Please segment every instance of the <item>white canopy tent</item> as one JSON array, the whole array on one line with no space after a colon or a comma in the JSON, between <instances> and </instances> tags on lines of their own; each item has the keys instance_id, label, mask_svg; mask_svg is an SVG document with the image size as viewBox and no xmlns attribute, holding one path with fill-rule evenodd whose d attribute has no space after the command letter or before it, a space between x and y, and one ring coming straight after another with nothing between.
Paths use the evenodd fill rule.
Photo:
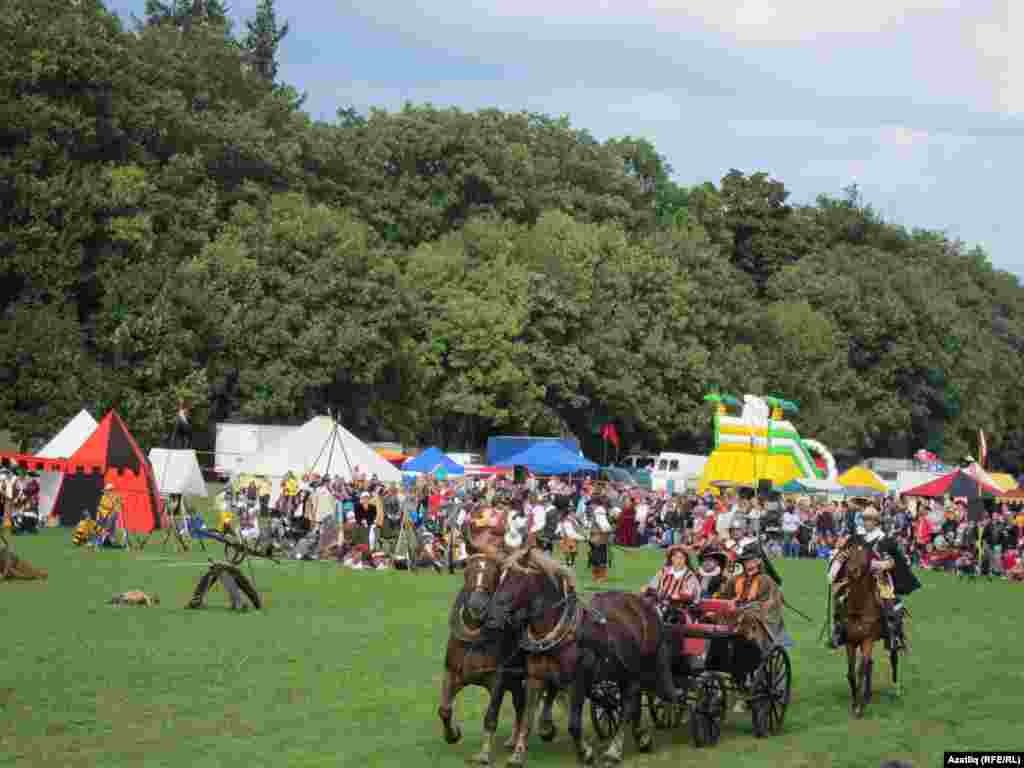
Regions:
<instances>
[{"instance_id":1,"label":"white canopy tent","mask_svg":"<svg viewBox=\"0 0 1024 768\"><path fill-rule=\"evenodd\" d=\"M267 476L272 482L271 504L275 504L280 492L280 480L289 470L300 477L308 472L351 480L357 470L368 479L376 475L377 479L386 483L402 483L402 474L398 469L328 416L319 416L312 419L300 428L288 434L258 454L244 457L236 469L242 473Z\"/></svg>"},{"instance_id":2,"label":"white canopy tent","mask_svg":"<svg viewBox=\"0 0 1024 768\"><path fill-rule=\"evenodd\" d=\"M836 481L832 480L813 478L801 478L797 481L810 491L818 493L841 494L847 489Z\"/></svg>"},{"instance_id":3,"label":"white canopy tent","mask_svg":"<svg viewBox=\"0 0 1024 768\"><path fill-rule=\"evenodd\" d=\"M36 455L42 458L59 459L67 459L81 447L97 428L98 423L84 408L61 429ZM39 473L38 481L40 486L39 507L40 520L42 525L49 517L60 491L63 476L63 472L45 471Z\"/></svg>"},{"instance_id":4,"label":"white canopy tent","mask_svg":"<svg viewBox=\"0 0 1024 768\"><path fill-rule=\"evenodd\" d=\"M177 494L193 496L208 497L208 490L200 469L195 450L176 450L153 448L148 455L151 464L159 493L163 495Z\"/></svg>"}]
</instances>

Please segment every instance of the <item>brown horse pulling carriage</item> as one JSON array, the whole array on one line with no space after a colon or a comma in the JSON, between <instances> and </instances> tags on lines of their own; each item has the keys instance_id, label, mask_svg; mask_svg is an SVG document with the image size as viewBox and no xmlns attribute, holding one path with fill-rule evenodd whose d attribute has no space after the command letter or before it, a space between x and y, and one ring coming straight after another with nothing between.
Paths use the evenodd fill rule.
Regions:
<instances>
[{"instance_id":1,"label":"brown horse pulling carriage","mask_svg":"<svg viewBox=\"0 0 1024 768\"><path fill-rule=\"evenodd\" d=\"M679 727L686 723L693 743L696 747L711 746L719 741L731 698L745 702L750 712L755 736L775 735L781 730L791 695L791 662L780 638L773 638L755 617L744 615L736 601L702 600L693 605L688 612L681 613L670 626L673 648L672 673L676 688L686 692L686 702L670 703L648 693L647 701L652 720L659 729ZM589 692L591 721L600 738L606 738L617 731L622 718L622 705L617 686L603 680L597 682Z\"/></svg>"},{"instance_id":2,"label":"brown horse pulling carriage","mask_svg":"<svg viewBox=\"0 0 1024 768\"><path fill-rule=\"evenodd\" d=\"M440 705L438 711L445 739L450 745L459 742L463 735L454 715L454 705L460 692L470 685L487 689L490 698L484 721L484 730L481 749L472 760L476 765L491 765L494 749L494 739L502 702L507 692L512 696L516 719L514 735L506 747L513 748L517 734L523 729L526 708L525 661L517 632L489 633L484 630L483 623L493 594L499 583L503 565L503 558L494 551L488 554L476 553L467 559L463 577L463 585L452 606L449 617L449 636L445 656ZM551 712L556 691L548 690L544 699L539 728L541 738L549 742L556 734Z\"/></svg>"}]
</instances>

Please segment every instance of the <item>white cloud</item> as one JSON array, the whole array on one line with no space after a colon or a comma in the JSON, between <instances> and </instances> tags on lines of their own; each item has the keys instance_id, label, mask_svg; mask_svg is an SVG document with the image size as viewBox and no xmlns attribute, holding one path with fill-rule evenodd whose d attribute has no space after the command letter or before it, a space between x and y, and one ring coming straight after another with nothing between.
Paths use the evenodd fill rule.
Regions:
<instances>
[{"instance_id":1,"label":"white cloud","mask_svg":"<svg viewBox=\"0 0 1024 768\"><path fill-rule=\"evenodd\" d=\"M1024 52L1021 47L1020 39L1024 18L1018 3L1008 0L1003 13L995 20L977 25L974 30L974 42L982 63L983 70L988 76L994 90L996 107L1005 114L1016 115L1024 114Z\"/></svg>"}]
</instances>

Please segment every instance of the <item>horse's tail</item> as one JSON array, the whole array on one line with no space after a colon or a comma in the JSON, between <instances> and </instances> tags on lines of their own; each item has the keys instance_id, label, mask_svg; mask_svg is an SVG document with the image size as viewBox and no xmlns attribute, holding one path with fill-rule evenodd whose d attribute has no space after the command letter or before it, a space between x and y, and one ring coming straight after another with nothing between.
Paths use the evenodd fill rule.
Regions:
<instances>
[{"instance_id":1,"label":"horse's tail","mask_svg":"<svg viewBox=\"0 0 1024 768\"><path fill-rule=\"evenodd\" d=\"M672 638L671 632L664 631L660 639L656 660L656 676L655 680L656 692L659 698L667 702L676 702L676 690L672 670L673 657Z\"/></svg>"}]
</instances>

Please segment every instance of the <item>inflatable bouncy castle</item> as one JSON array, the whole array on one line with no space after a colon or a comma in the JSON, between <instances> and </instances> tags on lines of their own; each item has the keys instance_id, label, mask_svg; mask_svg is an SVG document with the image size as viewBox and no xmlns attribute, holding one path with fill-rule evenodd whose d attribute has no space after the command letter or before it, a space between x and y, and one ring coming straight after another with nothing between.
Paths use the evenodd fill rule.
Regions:
<instances>
[{"instance_id":1,"label":"inflatable bouncy castle","mask_svg":"<svg viewBox=\"0 0 1024 768\"><path fill-rule=\"evenodd\" d=\"M717 484L730 484L754 488L761 481L769 480L776 490L793 480L835 482L837 475L836 463L830 452L817 441L801 438L787 416L798 411L796 404L780 398L744 395L742 403L734 396L714 393L703 398L715 405L714 422L714 445L699 485L700 492Z\"/></svg>"}]
</instances>

